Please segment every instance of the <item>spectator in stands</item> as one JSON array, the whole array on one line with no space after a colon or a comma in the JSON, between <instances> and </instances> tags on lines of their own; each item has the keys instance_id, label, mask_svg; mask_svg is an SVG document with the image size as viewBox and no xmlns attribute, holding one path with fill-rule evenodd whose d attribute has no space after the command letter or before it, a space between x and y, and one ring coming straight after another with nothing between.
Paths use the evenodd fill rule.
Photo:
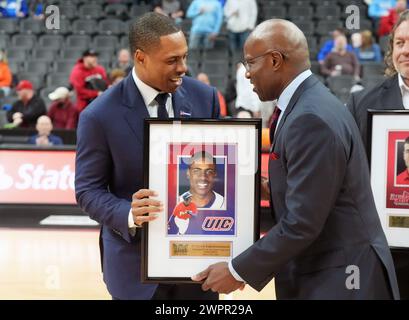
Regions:
<instances>
[{"instance_id":1,"label":"spectator in stands","mask_svg":"<svg viewBox=\"0 0 409 320\"><path fill-rule=\"evenodd\" d=\"M255 0L228 0L224 8L224 14L226 18L227 22L227 26L229 41L229 47L232 52L240 51L243 49L244 43L247 38L249 34L254 28L257 21L257 17L258 13L257 4Z\"/></svg>"},{"instance_id":2,"label":"spectator in stands","mask_svg":"<svg viewBox=\"0 0 409 320\"><path fill-rule=\"evenodd\" d=\"M389 34L398 20L399 16L407 7L407 0L398 0L396 4L395 8L389 10L388 14L384 16L380 19L379 25L378 32L379 37L385 36Z\"/></svg>"},{"instance_id":3,"label":"spectator in stands","mask_svg":"<svg viewBox=\"0 0 409 320\"><path fill-rule=\"evenodd\" d=\"M55 135L51 134L52 128L53 130L53 125L51 120L48 116L44 115L38 118L36 125L37 134L30 137L28 141L29 144L33 144L39 146L43 146L62 145L63 143L62 139Z\"/></svg>"},{"instance_id":4,"label":"spectator in stands","mask_svg":"<svg viewBox=\"0 0 409 320\"><path fill-rule=\"evenodd\" d=\"M317 59L320 64L322 64L327 55L333 50L335 41L336 38L341 35L346 36L345 30L342 28L336 28L332 33L332 37L333 39L326 41L320 50L317 56ZM348 43L347 47L347 51L353 52L353 48Z\"/></svg>"},{"instance_id":5,"label":"spectator in stands","mask_svg":"<svg viewBox=\"0 0 409 320\"><path fill-rule=\"evenodd\" d=\"M31 0L30 2L29 9L29 13L32 18L39 20L43 20L45 16L44 15L45 8L46 2L45 0Z\"/></svg>"},{"instance_id":6,"label":"spectator in stands","mask_svg":"<svg viewBox=\"0 0 409 320\"><path fill-rule=\"evenodd\" d=\"M23 18L27 16L29 12L29 8L26 0L3 0L1 1L0 2L0 17L11 18Z\"/></svg>"},{"instance_id":7,"label":"spectator in stands","mask_svg":"<svg viewBox=\"0 0 409 320\"><path fill-rule=\"evenodd\" d=\"M11 85L12 83L12 74L8 65L7 57L5 52L2 50L0 50L0 99L2 96L6 96L9 94Z\"/></svg>"},{"instance_id":8,"label":"spectator in stands","mask_svg":"<svg viewBox=\"0 0 409 320\"><path fill-rule=\"evenodd\" d=\"M362 43L362 37L361 32L356 32L351 35L351 44L353 49L355 50L361 47Z\"/></svg>"},{"instance_id":9,"label":"spectator in stands","mask_svg":"<svg viewBox=\"0 0 409 320\"><path fill-rule=\"evenodd\" d=\"M352 94L347 104L348 108L354 117L360 131L361 136L365 146L369 144L370 136L367 129L368 121L368 109L381 110L409 110L409 66L408 62L409 52L409 10L405 10L402 14L391 32L388 50L385 56L386 69L385 74L387 78L375 86L366 89L360 92ZM409 300L409 252L405 250L391 249L392 253L400 292L401 300Z\"/></svg>"},{"instance_id":10,"label":"spectator in stands","mask_svg":"<svg viewBox=\"0 0 409 320\"><path fill-rule=\"evenodd\" d=\"M154 11L161 14L171 17L174 21L176 25L181 25L183 19L186 11L186 2L182 0L155 0L154 2L153 0Z\"/></svg>"},{"instance_id":11,"label":"spectator in stands","mask_svg":"<svg viewBox=\"0 0 409 320\"><path fill-rule=\"evenodd\" d=\"M262 103L259 98L257 94L253 90L254 86L253 86L248 78L246 78L246 70L243 64L239 64L236 74L236 92L237 94L235 104L236 110L235 115L240 108L251 111L254 117L260 117L261 114L260 111Z\"/></svg>"},{"instance_id":12,"label":"spectator in stands","mask_svg":"<svg viewBox=\"0 0 409 320\"><path fill-rule=\"evenodd\" d=\"M347 40L345 36L338 36L335 40L334 51L329 54L325 59L320 69L322 75L333 77L331 76L348 75L353 75L358 81L360 72L360 66L357 58L353 52L347 52Z\"/></svg>"},{"instance_id":13,"label":"spectator in stands","mask_svg":"<svg viewBox=\"0 0 409 320\"><path fill-rule=\"evenodd\" d=\"M387 15L388 15L389 10L393 9L396 5L396 0L372 0L368 7L368 16L374 21L375 25L375 30L377 30L379 26L379 22L381 18Z\"/></svg>"},{"instance_id":14,"label":"spectator in stands","mask_svg":"<svg viewBox=\"0 0 409 320\"><path fill-rule=\"evenodd\" d=\"M192 26L190 31L189 46L190 49L200 49L198 48L210 49L214 47L215 40L220 30L223 20L223 10L219 1L215 0L194 0L188 8L186 16L192 20Z\"/></svg>"},{"instance_id":15,"label":"spectator in stands","mask_svg":"<svg viewBox=\"0 0 409 320\"><path fill-rule=\"evenodd\" d=\"M73 69L69 78L71 84L76 92L77 98L76 108L80 112L94 99L102 93L107 88L108 80L104 66L98 65L98 55L96 51L92 50L86 50L83 54L81 59L78 60Z\"/></svg>"},{"instance_id":16,"label":"spectator in stands","mask_svg":"<svg viewBox=\"0 0 409 320\"><path fill-rule=\"evenodd\" d=\"M114 85L118 83L126 77L126 73L121 69L117 69L119 68L111 70L109 77L110 82L110 86Z\"/></svg>"},{"instance_id":17,"label":"spectator in stands","mask_svg":"<svg viewBox=\"0 0 409 320\"><path fill-rule=\"evenodd\" d=\"M128 49L122 48L124 49L119 50L117 58L117 62L115 66L115 68L120 69L122 69L125 73L127 76L132 69L133 65L131 58L130 53Z\"/></svg>"},{"instance_id":18,"label":"spectator in stands","mask_svg":"<svg viewBox=\"0 0 409 320\"><path fill-rule=\"evenodd\" d=\"M75 129L77 125L78 117L78 112L77 110L71 101L70 96L69 90L65 87L59 87L48 95L48 96L51 101L53 101L49 108L48 114L55 128L66 129Z\"/></svg>"},{"instance_id":19,"label":"spectator in stands","mask_svg":"<svg viewBox=\"0 0 409 320\"><path fill-rule=\"evenodd\" d=\"M7 117L9 122L13 122L16 126L23 127L34 127L38 118L42 115L46 115L46 107L44 101L38 96L34 93L34 89L32 83L27 80L21 80L16 87L17 94L19 98L12 106L11 110L7 111Z\"/></svg>"},{"instance_id":20,"label":"spectator in stands","mask_svg":"<svg viewBox=\"0 0 409 320\"><path fill-rule=\"evenodd\" d=\"M223 94L218 90L217 90L220 107L220 115L223 117L227 116L227 108L225 100ZM207 74L202 72L197 75L197 80L198 80L210 86L211 84L209 78Z\"/></svg>"},{"instance_id":21,"label":"spectator in stands","mask_svg":"<svg viewBox=\"0 0 409 320\"><path fill-rule=\"evenodd\" d=\"M365 62L381 62L382 60L382 55L381 50L378 44L374 43L372 32L368 30L365 30L361 32L361 46L358 48L354 48L354 52L360 63Z\"/></svg>"}]
</instances>

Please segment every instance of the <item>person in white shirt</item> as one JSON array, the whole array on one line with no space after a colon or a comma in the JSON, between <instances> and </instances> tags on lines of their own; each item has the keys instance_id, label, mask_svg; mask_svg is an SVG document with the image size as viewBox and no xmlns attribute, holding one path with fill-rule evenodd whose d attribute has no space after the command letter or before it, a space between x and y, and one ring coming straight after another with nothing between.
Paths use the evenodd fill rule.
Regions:
<instances>
[{"instance_id":1,"label":"person in white shirt","mask_svg":"<svg viewBox=\"0 0 409 320\"><path fill-rule=\"evenodd\" d=\"M249 35L250 31L254 29L257 19L258 12L256 0L227 0L224 9L224 14L227 22L227 26L229 41L229 46L232 53L238 50L242 50L245 41Z\"/></svg>"}]
</instances>

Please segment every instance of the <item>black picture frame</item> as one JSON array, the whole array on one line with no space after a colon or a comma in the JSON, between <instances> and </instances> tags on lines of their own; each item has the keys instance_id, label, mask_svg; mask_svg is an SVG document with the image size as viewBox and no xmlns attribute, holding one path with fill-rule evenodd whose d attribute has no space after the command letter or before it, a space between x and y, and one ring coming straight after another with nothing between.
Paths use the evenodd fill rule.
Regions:
<instances>
[{"instance_id":1,"label":"black picture frame","mask_svg":"<svg viewBox=\"0 0 409 320\"><path fill-rule=\"evenodd\" d=\"M218 129L224 126L234 127L247 127L255 130L254 153L257 157L253 160L255 165L254 180L254 207L251 219L253 225L251 237L251 243L248 243L248 247L259 239L260 231L260 200L261 166L261 130L262 128L261 119L224 119L220 120L210 119L173 119L167 120L149 119L145 119L144 126L144 187L150 189L150 169L151 145L150 147L151 133L151 128L156 125L175 125L195 127L198 131L204 126L208 127L213 126ZM185 276L151 276L149 273L150 264L152 259L149 258L149 246L150 224L143 224L142 235L142 241L141 254L142 258L141 265L141 283L165 283L169 284L188 283L193 283L190 277L192 274ZM217 262L214 258L207 265ZM239 239L239 236L235 236L234 239ZM252 186L246 186L247 189Z\"/></svg>"}]
</instances>

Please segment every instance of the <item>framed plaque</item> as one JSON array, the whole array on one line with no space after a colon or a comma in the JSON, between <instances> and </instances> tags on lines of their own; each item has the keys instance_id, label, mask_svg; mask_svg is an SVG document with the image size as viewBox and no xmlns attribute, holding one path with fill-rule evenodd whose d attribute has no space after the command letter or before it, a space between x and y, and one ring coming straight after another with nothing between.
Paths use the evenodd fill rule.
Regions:
<instances>
[{"instance_id":1,"label":"framed plaque","mask_svg":"<svg viewBox=\"0 0 409 320\"><path fill-rule=\"evenodd\" d=\"M381 223L387 238L389 245L396 248L409 248L409 111L404 110L390 111L382 111L368 110L368 154L370 158L371 178L371 184L378 213L380 217Z\"/></svg>"},{"instance_id":2,"label":"framed plaque","mask_svg":"<svg viewBox=\"0 0 409 320\"><path fill-rule=\"evenodd\" d=\"M164 206L164 210L157 219L143 225L142 248L142 283L192 283L190 277L219 261L229 261L249 247L259 238L260 176L261 120L247 119L210 120L204 119L160 120L156 119L145 119L144 169L145 175L145 187L156 191Z\"/></svg>"}]
</instances>

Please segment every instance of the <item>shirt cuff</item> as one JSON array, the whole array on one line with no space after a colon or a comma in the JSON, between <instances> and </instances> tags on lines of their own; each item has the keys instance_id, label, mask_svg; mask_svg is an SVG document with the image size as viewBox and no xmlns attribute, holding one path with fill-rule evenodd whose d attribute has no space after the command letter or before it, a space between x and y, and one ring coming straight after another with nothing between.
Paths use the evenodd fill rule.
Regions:
<instances>
[{"instance_id":1,"label":"shirt cuff","mask_svg":"<svg viewBox=\"0 0 409 320\"><path fill-rule=\"evenodd\" d=\"M232 261L229 261L228 266L229 270L232 275L236 280L241 282L245 282L240 276L234 269L232 263Z\"/></svg>"},{"instance_id":2,"label":"shirt cuff","mask_svg":"<svg viewBox=\"0 0 409 320\"><path fill-rule=\"evenodd\" d=\"M128 219L128 227L131 228L135 228L137 227L134 222L132 212L132 207L129 212Z\"/></svg>"}]
</instances>

